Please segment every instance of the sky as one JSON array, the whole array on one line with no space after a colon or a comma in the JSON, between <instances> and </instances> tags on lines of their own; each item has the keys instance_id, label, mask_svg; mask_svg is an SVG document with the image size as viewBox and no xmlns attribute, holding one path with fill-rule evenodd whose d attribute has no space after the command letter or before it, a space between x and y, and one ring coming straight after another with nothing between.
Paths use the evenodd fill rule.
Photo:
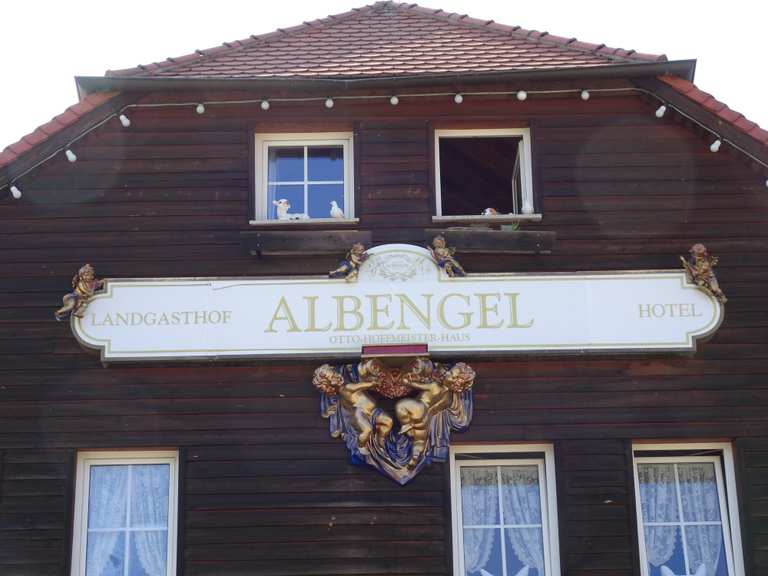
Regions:
<instances>
[{"instance_id":1,"label":"sky","mask_svg":"<svg viewBox=\"0 0 768 576\"><path fill-rule=\"evenodd\" d=\"M362 6L367 0L296 0L264 1L134 0L125 3L112 0L32 1L7 0L3 5L3 29L0 35L0 150L78 101L73 76L102 76L107 69L127 68L217 45ZM763 127L768 129L768 68L764 26L768 12L766 0L681 0L651 2L535 0L527 3L511 0L422 0L421 5L559 35L648 53L665 54L672 60L698 59L695 84Z\"/></svg>"}]
</instances>

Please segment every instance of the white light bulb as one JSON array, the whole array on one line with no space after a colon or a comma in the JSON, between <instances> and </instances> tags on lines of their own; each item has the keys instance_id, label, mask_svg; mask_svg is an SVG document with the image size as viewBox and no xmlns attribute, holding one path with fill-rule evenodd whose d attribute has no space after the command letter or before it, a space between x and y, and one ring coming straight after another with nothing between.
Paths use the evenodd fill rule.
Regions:
<instances>
[{"instance_id":1,"label":"white light bulb","mask_svg":"<svg viewBox=\"0 0 768 576\"><path fill-rule=\"evenodd\" d=\"M664 105L662 105L656 110L655 115L658 118L662 118L665 114L668 108Z\"/></svg>"},{"instance_id":2,"label":"white light bulb","mask_svg":"<svg viewBox=\"0 0 768 576\"><path fill-rule=\"evenodd\" d=\"M327 98L324 104L326 108L330 109L334 107L334 102L332 98Z\"/></svg>"},{"instance_id":3,"label":"white light bulb","mask_svg":"<svg viewBox=\"0 0 768 576\"><path fill-rule=\"evenodd\" d=\"M65 155L67 159L70 163L73 163L77 161L77 157L75 153L70 149L66 149L68 150L65 150Z\"/></svg>"},{"instance_id":4,"label":"white light bulb","mask_svg":"<svg viewBox=\"0 0 768 576\"><path fill-rule=\"evenodd\" d=\"M523 90L519 90L516 95L518 100L521 101L523 101L527 99L527 92Z\"/></svg>"},{"instance_id":5,"label":"white light bulb","mask_svg":"<svg viewBox=\"0 0 768 576\"><path fill-rule=\"evenodd\" d=\"M120 114L119 116L119 120L122 125L122 126L126 128L131 126L131 122L129 118L124 114Z\"/></svg>"},{"instance_id":6,"label":"white light bulb","mask_svg":"<svg viewBox=\"0 0 768 576\"><path fill-rule=\"evenodd\" d=\"M389 100L391 105L396 106L399 104L399 98L396 96L391 96Z\"/></svg>"},{"instance_id":7,"label":"white light bulb","mask_svg":"<svg viewBox=\"0 0 768 576\"><path fill-rule=\"evenodd\" d=\"M13 185L10 187L10 191L13 198L19 200L22 196L22 192L17 186Z\"/></svg>"},{"instance_id":8,"label":"white light bulb","mask_svg":"<svg viewBox=\"0 0 768 576\"><path fill-rule=\"evenodd\" d=\"M200 103L198 103L195 109L196 113L201 115L204 114L206 109L205 108L204 104Z\"/></svg>"},{"instance_id":9,"label":"white light bulb","mask_svg":"<svg viewBox=\"0 0 768 576\"><path fill-rule=\"evenodd\" d=\"M766 179L765 184L768 189L768 179Z\"/></svg>"},{"instance_id":10,"label":"white light bulb","mask_svg":"<svg viewBox=\"0 0 768 576\"><path fill-rule=\"evenodd\" d=\"M464 100L464 98L462 94L458 93L459 94L455 94L454 98L454 102L457 104L461 104Z\"/></svg>"},{"instance_id":11,"label":"white light bulb","mask_svg":"<svg viewBox=\"0 0 768 576\"><path fill-rule=\"evenodd\" d=\"M260 106L262 110L266 111L270 109L270 102L267 100L263 100L262 102L261 100Z\"/></svg>"},{"instance_id":12,"label":"white light bulb","mask_svg":"<svg viewBox=\"0 0 768 576\"><path fill-rule=\"evenodd\" d=\"M590 96L590 95L589 91L585 90L583 90L580 95L581 99L585 101L589 100Z\"/></svg>"},{"instance_id":13,"label":"white light bulb","mask_svg":"<svg viewBox=\"0 0 768 576\"><path fill-rule=\"evenodd\" d=\"M716 139L710 146L710 151L714 153L718 152L722 144L722 142L720 139Z\"/></svg>"}]
</instances>

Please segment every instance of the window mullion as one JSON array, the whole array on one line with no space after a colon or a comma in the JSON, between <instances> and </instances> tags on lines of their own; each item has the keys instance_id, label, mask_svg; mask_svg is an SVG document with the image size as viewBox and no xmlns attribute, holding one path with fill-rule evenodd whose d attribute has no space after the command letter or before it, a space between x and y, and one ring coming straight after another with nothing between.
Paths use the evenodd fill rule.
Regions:
<instances>
[{"instance_id":1,"label":"window mullion","mask_svg":"<svg viewBox=\"0 0 768 576\"><path fill-rule=\"evenodd\" d=\"M499 512L500 526L500 539L502 562L502 575L507 576L506 550L505 541L505 525L503 509L503 499L501 477L501 466L496 466L497 476L497 483Z\"/></svg>"},{"instance_id":2,"label":"window mullion","mask_svg":"<svg viewBox=\"0 0 768 576\"><path fill-rule=\"evenodd\" d=\"M685 572L686 575L690 574L690 570L688 556L686 534L684 522L682 503L679 479L678 464L674 462L673 467L675 475L675 489L678 507L679 526L681 533L681 544L683 549Z\"/></svg>"},{"instance_id":3,"label":"window mullion","mask_svg":"<svg viewBox=\"0 0 768 576\"><path fill-rule=\"evenodd\" d=\"M124 532L124 563L123 570L124 576L129 576L129 531L127 530L131 525L131 516L130 514L131 510L132 480L133 465L128 465L128 475L126 505L126 529Z\"/></svg>"}]
</instances>

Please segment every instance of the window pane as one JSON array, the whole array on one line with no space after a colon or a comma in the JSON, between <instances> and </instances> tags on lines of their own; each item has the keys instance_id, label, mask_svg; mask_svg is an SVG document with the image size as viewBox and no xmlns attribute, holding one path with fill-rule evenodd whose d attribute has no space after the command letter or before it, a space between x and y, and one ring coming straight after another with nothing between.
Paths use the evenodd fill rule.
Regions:
<instances>
[{"instance_id":1,"label":"window pane","mask_svg":"<svg viewBox=\"0 0 768 576\"><path fill-rule=\"evenodd\" d=\"M129 576L164 576L167 572L167 542L168 536L167 531L138 531L131 533L130 559L129 566Z\"/></svg>"},{"instance_id":2,"label":"window pane","mask_svg":"<svg viewBox=\"0 0 768 576\"><path fill-rule=\"evenodd\" d=\"M498 507L498 495L497 472L496 467L476 467L462 467L460 473L462 508L463 526L498 524L499 520Z\"/></svg>"},{"instance_id":3,"label":"window pane","mask_svg":"<svg viewBox=\"0 0 768 576\"><path fill-rule=\"evenodd\" d=\"M279 206L274 203L279 203L280 206L286 206L288 215L298 216L304 212L304 185L268 185L268 195L267 206L270 219L278 219Z\"/></svg>"},{"instance_id":4,"label":"window pane","mask_svg":"<svg viewBox=\"0 0 768 576\"><path fill-rule=\"evenodd\" d=\"M727 576L727 570L723 550L723 538L721 525L704 526L687 526L685 530L687 551L690 573L694 575L703 563L706 576Z\"/></svg>"},{"instance_id":5,"label":"window pane","mask_svg":"<svg viewBox=\"0 0 768 576\"><path fill-rule=\"evenodd\" d=\"M479 215L487 208L494 208L500 213L505 214L521 208L520 199L513 201L513 182L516 178L515 169L518 147L521 137L468 137L464 138L444 137L439 139L441 201L443 215Z\"/></svg>"},{"instance_id":6,"label":"window pane","mask_svg":"<svg viewBox=\"0 0 768 576\"><path fill-rule=\"evenodd\" d=\"M304 181L304 147L270 147L268 154L268 178L269 182Z\"/></svg>"},{"instance_id":7,"label":"window pane","mask_svg":"<svg viewBox=\"0 0 768 576\"><path fill-rule=\"evenodd\" d=\"M541 505L538 472L538 466L503 466L501 470L502 496L504 520L504 525L520 525L541 524Z\"/></svg>"},{"instance_id":8,"label":"window pane","mask_svg":"<svg viewBox=\"0 0 768 576\"><path fill-rule=\"evenodd\" d=\"M167 528L168 520L170 468L169 464L153 464L149 465L132 465L132 484L131 503L130 526L135 527Z\"/></svg>"},{"instance_id":9,"label":"window pane","mask_svg":"<svg viewBox=\"0 0 768 576\"><path fill-rule=\"evenodd\" d=\"M503 574L502 569L502 561L500 529L496 528L473 529L469 528L463 530L465 576L485 575L482 570L495 576Z\"/></svg>"},{"instance_id":10,"label":"window pane","mask_svg":"<svg viewBox=\"0 0 768 576\"><path fill-rule=\"evenodd\" d=\"M86 558L86 576L123 576L125 559L125 532L90 532L88 536Z\"/></svg>"},{"instance_id":11,"label":"window pane","mask_svg":"<svg viewBox=\"0 0 768 576\"><path fill-rule=\"evenodd\" d=\"M674 464L638 464L638 473L641 503L643 522L671 522L678 521L678 508L675 484L675 475Z\"/></svg>"},{"instance_id":12,"label":"window pane","mask_svg":"<svg viewBox=\"0 0 768 576\"><path fill-rule=\"evenodd\" d=\"M678 472L683 512L683 520L687 522L710 521L720 521L719 502L714 464L710 462L695 463L682 463L678 465Z\"/></svg>"},{"instance_id":13,"label":"window pane","mask_svg":"<svg viewBox=\"0 0 768 576\"><path fill-rule=\"evenodd\" d=\"M90 467L90 476L88 514L88 529L118 528L125 527L126 519L128 475L129 467L125 465L100 465Z\"/></svg>"},{"instance_id":14,"label":"window pane","mask_svg":"<svg viewBox=\"0 0 768 576\"><path fill-rule=\"evenodd\" d=\"M313 146L308 149L308 181L344 181L344 169L343 146Z\"/></svg>"},{"instance_id":15,"label":"window pane","mask_svg":"<svg viewBox=\"0 0 768 576\"><path fill-rule=\"evenodd\" d=\"M685 560L679 526L653 526L644 528L644 534L649 571L650 576L662 576L661 567L665 566L676 575L685 575Z\"/></svg>"},{"instance_id":16,"label":"window pane","mask_svg":"<svg viewBox=\"0 0 768 576\"><path fill-rule=\"evenodd\" d=\"M310 218L329 218L331 209L331 201L335 201L342 212L345 212L344 198L344 184L315 184L308 186L309 214Z\"/></svg>"},{"instance_id":17,"label":"window pane","mask_svg":"<svg viewBox=\"0 0 768 576\"><path fill-rule=\"evenodd\" d=\"M507 565L507 575L515 575L525 567L529 568L528 576L544 576L545 572L543 538L541 528L506 528L505 532L508 544L506 553Z\"/></svg>"}]
</instances>

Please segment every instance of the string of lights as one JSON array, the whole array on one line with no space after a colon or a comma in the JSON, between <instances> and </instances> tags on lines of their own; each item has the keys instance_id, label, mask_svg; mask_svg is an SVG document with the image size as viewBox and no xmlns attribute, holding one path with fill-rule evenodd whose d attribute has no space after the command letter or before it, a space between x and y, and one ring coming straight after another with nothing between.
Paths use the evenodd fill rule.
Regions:
<instances>
[{"instance_id":1,"label":"string of lights","mask_svg":"<svg viewBox=\"0 0 768 576\"><path fill-rule=\"evenodd\" d=\"M63 146L54 151L4 185L0 189L8 188L12 198L19 199L24 195L16 182L40 166L63 152L69 163L77 163L78 157L72 148L79 141L114 118L118 119L122 127L126 129L131 127L132 121L128 115L129 110L134 109L190 107L199 115L204 115L209 107L223 106L258 105L262 111L266 112L270 110L273 104L321 102L326 109L332 109L338 101L388 101L391 106L398 106L403 98L407 99L451 97L456 105L460 105L469 97L497 97L512 96L521 102L527 100L529 96L544 95L576 95L583 101L588 101L593 93L640 93L655 99L660 104L654 113L657 118L662 119L670 109L708 133L713 139L709 147L711 153L717 153L724 143L748 157L756 163L768 169L768 164L755 156L737 144L724 138L717 132L668 102L649 90L635 87L611 88L497 91L451 92L434 92L387 95L340 95L336 96L265 98L233 100L212 100L156 103L140 103L128 104L82 132ZM764 184L768 187L768 178Z\"/></svg>"}]
</instances>

